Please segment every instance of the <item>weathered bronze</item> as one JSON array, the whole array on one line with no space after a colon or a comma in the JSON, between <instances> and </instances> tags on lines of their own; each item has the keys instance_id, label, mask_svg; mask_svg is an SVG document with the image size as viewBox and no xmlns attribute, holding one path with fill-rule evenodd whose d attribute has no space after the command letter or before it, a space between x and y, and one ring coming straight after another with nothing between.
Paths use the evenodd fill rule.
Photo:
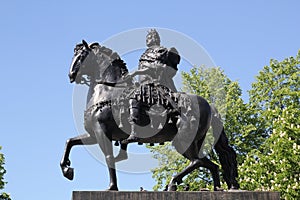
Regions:
<instances>
[{"instance_id":1,"label":"weathered bronze","mask_svg":"<svg viewBox=\"0 0 300 200\"><path fill-rule=\"evenodd\" d=\"M69 159L71 148L76 145L89 145L98 144L105 156L110 176L110 182L108 190L118 190L115 163L128 158L126 151L128 143L132 142L147 143L162 143L168 141L172 141L175 148L178 152L191 161L190 165L173 177L168 186L169 191L176 191L176 185L181 183L183 177L199 167L205 167L211 171L214 183L214 190L221 190L218 166L201 154L201 147L209 127L212 126L214 135L217 141L214 147L219 156L223 171L224 177L229 189L238 189L239 185L236 180L237 176L237 165L235 152L229 145L220 117L216 109L203 98L199 96L177 92L171 79L176 73L180 57L175 48L168 49L159 46L157 39L158 34L152 38L154 31L147 39L148 50L141 56L139 68L136 72L129 74L126 65L117 53L97 43L88 44L84 41L76 46L69 74L70 82L90 85L87 100L87 110L85 111L84 122L87 133L67 140L63 157L60 164L64 177L73 180L74 172ZM121 142L121 152L114 158L112 141L116 141L117 146ZM142 75L139 82L133 82L134 75ZM133 133L135 138L128 140L128 136Z\"/></svg>"}]
</instances>

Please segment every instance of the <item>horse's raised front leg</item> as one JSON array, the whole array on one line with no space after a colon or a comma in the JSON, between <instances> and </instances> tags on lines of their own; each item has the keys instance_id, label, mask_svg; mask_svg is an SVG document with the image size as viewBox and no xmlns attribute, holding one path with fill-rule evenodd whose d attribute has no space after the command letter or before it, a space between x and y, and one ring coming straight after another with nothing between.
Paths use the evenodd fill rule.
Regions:
<instances>
[{"instance_id":1,"label":"horse's raised front leg","mask_svg":"<svg viewBox=\"0 0 300 200\"><path fill-rule=\"evenodd\" d=\"M72 180L73 180L74 174L74 169L70 167L71 163L69 159L70 152L72 147L76 145L92 145L97 143L97 142L96 138L93 137L88 134L84 134L73 138L68 139L66 142L64 153L64 154L60 163L60 164L63 174L67 179Z\"/></svg>"},{"instance_id":2,"label":"horse's raised front leg","mask_svg":"<svg viewBox=\"0 0 300 200\"><path fill-rule=\"evenodd\" d=\"M99 122L98 121L93 124L95 134L97 139L97 141L105 157L109 172L110 177L110 181L109 188L106 190L113 190L118 191L117 182L116 172L115 165L115 159L113 153L113 151L112 140L106 136L105 131L105 127L104 123L102 127L101 127Z\"/></svg>"}]
</instances>

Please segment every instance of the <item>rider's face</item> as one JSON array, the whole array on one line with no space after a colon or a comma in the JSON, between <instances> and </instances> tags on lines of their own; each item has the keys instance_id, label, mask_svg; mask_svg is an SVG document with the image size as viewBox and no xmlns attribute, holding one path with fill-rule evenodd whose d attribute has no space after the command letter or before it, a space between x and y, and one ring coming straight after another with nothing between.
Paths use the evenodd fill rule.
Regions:
<instances>
[{"instance_id":1,"label":"rider's face","mask_svg":"<svg viewBox=\"0 0 300 200\"><path fill-rule=\"evenodd\" d=\"M156 45L160 45L159 42L159 41L156 35L154 34L148 34L146 39L146 43L148 47L150 47Z\"/></svg>"}]
</instances>

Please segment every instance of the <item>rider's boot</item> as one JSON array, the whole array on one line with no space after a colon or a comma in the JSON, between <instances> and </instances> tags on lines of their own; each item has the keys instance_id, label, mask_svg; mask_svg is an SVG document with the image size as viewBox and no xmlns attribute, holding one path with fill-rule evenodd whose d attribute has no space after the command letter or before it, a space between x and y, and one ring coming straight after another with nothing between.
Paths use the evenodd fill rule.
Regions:
<instances>
[{"instance_id":1,"label":"rider's boot","mask_svg":"<svg viewBox=\"0 0 300 200\"><path fill-rule=\"evenodd\" d=\"M120 142L123 144L127 144L129 143L138 142L139 140L138 136L137 138L136 129L136 124L135 124L137 120L138 112L138 107L136 106L136 102L137 103L135 99L130 99L129 102L130 106L129 107L130 115L129 119L128 119L131 126L131 132L130 136L126 139Z\"/></svg>"},{"instance_id":2,"label":"rider's boot","mask_svg":"<svg viewBox=\"0 0 300 200\"><path fill-rule=\"evenodd\" d=\"M134 121L131 125L131 133L129 137L121 142L123 144L127 144L135 142L139 142L139 138L138 138L136 133L135 130L135 126Z\"/></svg>"}]
</instances>

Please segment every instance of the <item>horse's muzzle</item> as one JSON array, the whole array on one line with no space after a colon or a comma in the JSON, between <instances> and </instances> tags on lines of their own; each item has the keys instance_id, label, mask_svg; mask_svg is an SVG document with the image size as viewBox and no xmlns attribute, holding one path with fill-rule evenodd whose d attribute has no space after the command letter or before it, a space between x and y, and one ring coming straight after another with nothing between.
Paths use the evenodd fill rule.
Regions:
<instances>
[{"instance_id":1,"label":"horse's muzzle","mask_svg":"<svg viewBox=\"0 0 300 200\"><path fill-rule=\"evenodd\" d=\"M73 83L75 81L76 77L76 73L70 73L68 74L70 82L71 83Z\"/></svg>"}]
</instances>

